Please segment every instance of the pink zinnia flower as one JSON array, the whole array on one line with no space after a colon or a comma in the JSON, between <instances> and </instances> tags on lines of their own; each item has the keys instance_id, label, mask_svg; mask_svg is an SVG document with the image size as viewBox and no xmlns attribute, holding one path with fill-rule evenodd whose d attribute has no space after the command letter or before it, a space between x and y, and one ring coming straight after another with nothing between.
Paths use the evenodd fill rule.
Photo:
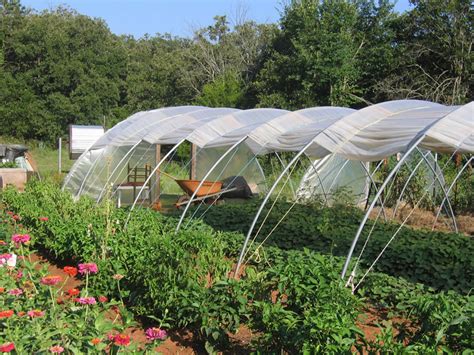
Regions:
<instances>
[{"instance_id":1,"label":"pink zinnia flower","mask_svg":"<svg viewBox=\"0 0 474 355\"><path fill-rule=\"evenodd\" d=\"M167 333L165 330L158 328L152 327L154 328L148 328L145 333L146 336L148 340L154 341L155 340L163 340L167 337Z\"/></svg>"},{"instance_id":2,"label":"pink zinnia flower","mask_svg":"<svg viewBox=\"0 0 474 355\"><path fill-rule=\"evenodd\" d=\"M12 236L12 241L17 244L23 244L29 242L31 238L30 237L28 234L16 234Z\"/></svg>"},{"instance_id":3,"label":"pink zinnia flower","mask_svg":"<svg viewBox=\"0 0 474 355\"><path fill-rule=\"evenodd\" d=\"M17 288L15 289L13 289L8 292L11 295L17 296L17 297L21 295L22 293L23 295L23 291L21 289Z\"/></svg>"},{"instance_id":4,"label":"pink zinnia flower","mask_svg":"<svg viewBox=\"0 0 474 355\"><path fill-rule=\"evenodd\" d=\"M6 253L4 254L0 254L0 266L4 265L12 256L12 254Z\"/></svg>"},{"instance_id":5,"label":"pink zinnia flower","mask_svg":"<svg viewBox=\"0 0 474 355\"><path fill-rule=\"evenodd\" d=\"M41 279L41 283L48 286L53 286L61 282L62 278L59 276L50 275L42 278Z\"/></svg>"},{"instance_id":6,"label":"pink zinnia flower","mask_svg":"<svg viewBox=\"0 0 474 355\"><path fill-rule=\"evenodd\" d=\"M32 318L35 318L44 316L45 312L40 310L34 309L36 310L31 310L27 312L27 315Z\"/></svg>"},{"instance_id":7,"label":"pink zinnia flower","mask_svg":"<svg viewBox=\"0 0 474 355\"><path fill-rule=\"evenodd\" d=\"M42 221L47 221L50 219L47 217L39 217L39 220Z\"/></svg>"},{"instance_id":8,"label":"pink zinnia flower","mask_svg":"<svg viewBox=\"0 0 474 355\"><path fill-rule=\"evenodd\" d=\"M64 348L58 345L57 345L50 347L51 354L52 353L59 354L63 352L64 350Z\"/></svg>"},{"instance_id":9,"label":"pink zinnia flower","mask_svg":"<svg viewBox=\"0 0 474 355\"><path fill-rule=\"evenodd\" d=\"M96 299L93 297L79 297L81 298L76 298L75 301L81 304L86 305L91 305L96 304Z\"/></svg>"},{"instance_id":10,"label":"pink zinnia flower","mask_svg":"<svg viewBox=\"0 0 474 355\"><path fill-rule=\"evenodd\" d=\"M78 265L78 270L81 275L84 274L94 274L98 272L98 268L96 264L94 263L84 263Z\"/></svg>"}]
</instances>

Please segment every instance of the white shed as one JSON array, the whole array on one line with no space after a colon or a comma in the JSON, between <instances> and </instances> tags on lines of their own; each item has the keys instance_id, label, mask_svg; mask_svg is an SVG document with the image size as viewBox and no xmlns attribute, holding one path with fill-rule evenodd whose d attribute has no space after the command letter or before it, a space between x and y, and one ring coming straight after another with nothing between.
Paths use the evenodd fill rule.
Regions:
<instances>
[{"instance_id":1,"label":"white shed","mask_svg":"<svg viewBox=\"0 0 474 355\"><path fill-rule=\"evenodd\" d=\"M90 148L104 133L104 129L102 126L82 125L69 125L69 151L70 159L76 160L82 153Z\"/></svg>"}]
</instances>

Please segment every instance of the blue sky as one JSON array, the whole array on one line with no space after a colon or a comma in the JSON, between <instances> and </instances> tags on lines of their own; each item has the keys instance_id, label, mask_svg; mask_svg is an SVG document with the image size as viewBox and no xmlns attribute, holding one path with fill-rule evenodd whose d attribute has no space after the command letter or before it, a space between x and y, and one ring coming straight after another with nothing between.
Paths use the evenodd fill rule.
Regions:
<instances>
[{"instance_id":1,"label":"blue sky","mask_svg":"<svg viewBox=\"0 0 474 355\"><path fill-rule=\"evenodd\" d=\"M168 33L179 36L191 36L194 29L212 24L214 15L226 15L231 19L235 19L239 8L245 9L246 18L254 20L260 23L276 22L279 17L279 12L282 7L282 0L141 0L21 0L22 5L38 10L54 8L60 5L66 5L83 14L104 19L112 31L117 34L131 34L138 38L146 33L153 35L157 33ZM399 0L395 9L401 12L408 8L408 0Z\"/></svg>"}]
</instances>

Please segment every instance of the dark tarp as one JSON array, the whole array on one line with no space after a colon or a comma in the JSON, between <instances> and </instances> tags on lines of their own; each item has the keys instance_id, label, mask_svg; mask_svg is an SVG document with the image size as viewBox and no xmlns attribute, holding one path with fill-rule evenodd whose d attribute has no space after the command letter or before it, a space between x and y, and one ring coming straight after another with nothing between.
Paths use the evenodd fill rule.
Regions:
<instances>
[{"instance_id":1,"label":"dark tarp","mask_svg":"<svg viewBox=\"0 0 474 355\"><path fill-rule=\"evenodd\" d=\"M222 197L227 198L252 198L252 192L245 179L243 176L232 176L223 180L222 190L232 189L235 188L234 190L222 194Z\"/></svg>"}]
</instances>

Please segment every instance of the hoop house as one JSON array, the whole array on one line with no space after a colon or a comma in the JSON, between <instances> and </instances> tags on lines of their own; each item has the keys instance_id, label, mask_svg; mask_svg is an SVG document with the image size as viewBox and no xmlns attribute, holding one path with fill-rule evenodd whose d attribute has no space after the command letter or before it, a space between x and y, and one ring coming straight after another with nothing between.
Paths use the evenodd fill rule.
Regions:
<instances>
[{"instance_id":1,"label":"hoop house","mask_svg":"<svg viewBox=\"0 0 474 355\"><path fill-rule=\"evenodd\" d=\"M270 190L274 190L279 182L283 180L286 172L290 171L301 155L306 154L315 159L326 159L331 155L337 155L343 158L361 163L380 162L368 176L372 178L386 158L400 154L398 162L380 184L365 214L349 251L342 275L345 276L362 232L370 215L378 202L382 207L375 218L375 224L383 211L384 216L383 201L390 192L391 184L402 166L418 152L420 162L413 167L397 201L402 201L405 189L422 164L433 172L433 179L427 181L431 186L426 186L422 199L432 190L432 185L438 183L443 198L435 219L438 218L442 208L446 205L448 213L452 218L453 230L457 230L455 219L449 199L449 193L455 181L449 187L445 186L440 170L427 156L430 152L451 154L460 153L472 154L474 152L473 137L474 127L473 102L461 107L454 106L448 107L434 103L416 100L399 100L374 105L349 114L326 127L317 134L304 146L278 178ZM261 216L264 223L273 205L265 216L261 215L268 200L268 195L263 201L250 227L239 260L238 269L247 256L248 248L256 238L262 227L258 222ZM370 238L371 229L365 242L358 250L359 260ZM397 233L395 233L376 259L374 263L379 259ZM357 267L356 261L349 283L353 281ZM472 156L462 168L455 180L472 160ZM411 213L402 223L400 229L406 222ZM413 210L418 206L418 202L413 206ZM287 217L286 212L281 219Z\"/></svg>"},{"instance_id":2,"label":"hoop house","mask_svg":"<svg viewBox=\"0 0 474 355\"><path fill-rule=\"evenodd\" d=\"M288 217L294 204L318 198L329 205L338 199L337 191L346 189L352 193L354 203L367 208L348 254L342 275L346 277L351 265L350 283L355 279L358 261L351 263L354 252L358 253L359 260L370 240L370 230L362 246L359 241L370 215L375 224L382 216L385 220L396 215L415 180L422 184L421 200L431 197L439 206L436 210L435 225L443 210L450 219L452 230L458 230L450 200L450 193L456 181L466 168L472 164L474 121L473 102L463 106L448 106L420 100L395 100L374 105L358 110L335 107L316 107L293 112L276 109L260 109L242 110L193 106L174 107L136 113L109 130L80 157L65 180L64 187L76 196L89 195L98 201L111 192L119 195L134 208L145 203L152 205L164 195L163 180L172 173L170 169L178 152L190 145L189 154L182 158L180 169L193 180L196 188L189 193L176 229L181 228L186 217L202 217L211 207L195 196L203 184L220 184L222 180L243 177L254 194L259 193L264 197L250 226L239 259L239 265L245 261L249 246L256 238L274 205L267 206L271 197L291 199L281 193L285 186L296 181L288 210L271 229L276 229L284 218ZM437 158L437 154L466 154L468 159L448 186ZM280 167L266 175L261 163L268 157L274 157ZM130 176L144 170L143 181L130 181ZM419 201L413 201L411 208L419 207ZM426 177L419 179L420 171L425 171ZM198 203L189 215L191 205Z\"/></svg>"}]
</instances>

